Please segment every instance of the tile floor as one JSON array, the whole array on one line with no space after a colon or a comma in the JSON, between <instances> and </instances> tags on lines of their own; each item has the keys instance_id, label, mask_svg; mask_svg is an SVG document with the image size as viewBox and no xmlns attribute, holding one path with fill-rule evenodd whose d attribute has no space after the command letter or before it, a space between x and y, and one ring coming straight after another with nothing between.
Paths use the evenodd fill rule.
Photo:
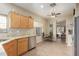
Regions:
<instances>
[{"instance_id":1,"label":"tile floor","mask_svg":"<svg viewBox=\"0 0 79 59\"><path fill-rule=\"evenodd\" d=\"M59 41L56 42L44 41L40 43L39 43L35 49L33 49L22 56L72 56L73 55L72 51L73 51L72 47L67 47L66 44Z\"/></svg>"}]
</instances>

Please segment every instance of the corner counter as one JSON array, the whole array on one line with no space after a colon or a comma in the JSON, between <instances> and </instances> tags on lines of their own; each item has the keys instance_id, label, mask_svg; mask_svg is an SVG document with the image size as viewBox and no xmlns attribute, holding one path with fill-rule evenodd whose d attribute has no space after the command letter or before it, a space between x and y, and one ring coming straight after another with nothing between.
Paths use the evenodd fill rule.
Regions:
<instances>
[{"instance_id":1,"label":"corner counter","mask_svg":"<svg viewBox=\"0 0 79 59\"><path fill-rule=\"evenodd\" d=\"M15 40L27 37L35 36L37 35L23 35L21 36L17 36L11 37L11 36L6 39L5 41L1 42L0 43L0 56L7 56L7 54L4 48L3 49L3 45L14 40Z\"/></svg>"}]
</instances>

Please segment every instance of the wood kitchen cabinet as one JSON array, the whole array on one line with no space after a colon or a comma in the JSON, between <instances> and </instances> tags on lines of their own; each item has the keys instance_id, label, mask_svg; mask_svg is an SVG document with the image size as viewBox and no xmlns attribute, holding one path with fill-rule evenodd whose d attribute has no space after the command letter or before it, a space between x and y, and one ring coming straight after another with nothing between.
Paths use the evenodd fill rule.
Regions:
<instances>
[{"instance_id":1,"label":"wood kitchen cabinet","mask_svg":"<svg viewBox=\"0 0 79 59\"><path fill-rule=\"evenodd\" d=\"M33 28L34 24L34 21L32 17L30 15L29 17L29 21L28 28Z\"/></svg>"},{"instance_id":2,"label":"wood kitchen cabinet","mask_svg":"<svg viewBox=\"0 0 79 59\"><path fill-rule=\"evenodd\" d=\"M17 56L17 40L13 40L9 42L4 44L3 46L5 51L6 52L8 56Z\"/></svg>"},{"instance_id":3,"label":"wood kitchen cabinet","mask_svg":"<svg viewBox=\"0 0 79 59\"><path fill-rule=\"evenodd\" d=\"M34 24L34 21L32 17L30 16L26 16L20 15L15 12L11 12L13 13L10 13L10 28L22 28L20 29L24 28L22 29L28 29L33 28Z\"/></svg>"},{"instance_id":4,"label":"wood kitchen cabinet","mask_svg":"<svg viewBox=\"0 0 79 59\"><path fill-rule=\"evenodd\" d=\"M27 28L28 29L33 28L34 23L32 22L34 22L32 17L30 16L21 16L21 25L20 23L21 28Z\"/></svg>"},{"instance_id":5,"label":"wood kitchen cabinet","mask_svg":"<svg viewBox=\"0 0 79 59\"><path fill-rule=\"evenodd\" d=\"M21 16L21 21L20 19L21 23L20 21L20 27L23 28L28 28L28 22L29 24L28 17L26 16Z\"/></svg>"},{"instance_id":6,"label":"wood kitchen cabinet","mask_svg":"<svg viewBox=\"0 0 79 59\"><path fill-rule=\"evenodd\" d=\"M22 55L22 54L27 52L28 50L28 38L18 38L20 39L16 39L4 44L3 43L3 47L8 56L17 56Z\"/></svg>"},{"instance_id":7,"label":"wood kitchen cabinet","mask_svg":"<svg viewBox=\"0 0 79 59\"><path fill-rule=\"evenodd\" d=\"M18 40L18 55L22 55L24 53L28 51L28 38L21 38L19 39Z\"/></svg>"},{"instance_id":8,"label":"wood kitchen cabinet","mask_svg":"<svg viewBox=\"0 0 79 59\"><path fill-rule=\"evenodd\" d=\"M10 15L10 27L13 28L20 28L20 15L19 15L14 12L13 11Z\"/></svg>"}]
</instances>

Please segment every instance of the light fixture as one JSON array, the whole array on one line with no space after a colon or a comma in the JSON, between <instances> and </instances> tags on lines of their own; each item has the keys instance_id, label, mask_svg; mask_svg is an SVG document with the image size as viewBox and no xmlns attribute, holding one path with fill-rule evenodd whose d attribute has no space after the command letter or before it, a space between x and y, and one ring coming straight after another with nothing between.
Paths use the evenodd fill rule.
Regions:
<instances>
[{"instance_id":1,"label":"light fixture","mask_svg":"<svg viewBox=\"0 0 79 59\"><path fill-rule=\"evenodd\" d=\"M51 3L50 5L51 7L55 7L56 5L56 3Z\"/></svg>"},{"instance_id":2,"label":"light fixture","mask_svg":"<svg viewBox=\"0 0 79 59\"><path fill-rule=\"evenodd\" d=\"M50 11L48 16L52 17L50 18L55 18L62 13L56 13L55 9L56 3L52 3L51 2L50 7L52 7Z\"/></svg>"},{"instance_id":3,"label":"light fixture","mask_svg":"<svg viewBox=\"0 0 79 59\"><path fill-rule=\"evenodd\" d=\"M44 5L40 5L41 8L44 8Z\"/></svg>"},{"instance_id":4,"label":"light fixture","mask_svg":"<svg viewBox=\"0 0 79 59\"><path fill-rule=\"evenodd\" d=\"M57 16L54 15L52 16L51 17L51 18L55 18Z\"/></svg>"}]
</instances>

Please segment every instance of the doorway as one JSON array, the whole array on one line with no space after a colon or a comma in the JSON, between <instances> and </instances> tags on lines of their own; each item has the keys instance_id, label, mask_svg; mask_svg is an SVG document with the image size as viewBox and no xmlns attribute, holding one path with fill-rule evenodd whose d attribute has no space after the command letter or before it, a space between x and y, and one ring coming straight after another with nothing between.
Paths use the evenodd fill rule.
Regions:
<instances>
[{"instance_id":1,"label":"doorway","mask_svg":"<svg viewBox=\"0 0 79 59\"><path fill-rule=\"evenodd\" d=\"M62 41L60 42L66 43L66 21L59 21L61 22L56 22L56 35L57 41Z\"/></svg>"}]
</instances>

